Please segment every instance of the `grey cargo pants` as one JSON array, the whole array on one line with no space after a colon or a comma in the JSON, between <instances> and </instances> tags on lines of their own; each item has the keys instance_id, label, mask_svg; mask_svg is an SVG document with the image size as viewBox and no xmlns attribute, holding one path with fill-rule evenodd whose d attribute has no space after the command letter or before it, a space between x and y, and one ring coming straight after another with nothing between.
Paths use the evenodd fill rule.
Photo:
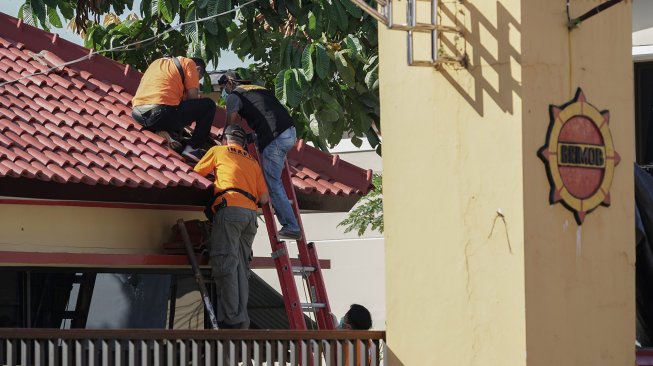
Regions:
<instances>
[{"instance_id":1,"label":"grey cargo pants","mask_svg":"<svg viewBox=\"0 0 653 366\"><path fill-rule=\"evenodd\" d=\"M250 321L247 311L249 284L249 263L252 257L252 245L257 229L257 215L256 211L238 207L225 207L217 211L214 217L209 251L213 277L216 284L217 294L217 321L235 328L248 329Z\"/></svg>"}]
</instances>

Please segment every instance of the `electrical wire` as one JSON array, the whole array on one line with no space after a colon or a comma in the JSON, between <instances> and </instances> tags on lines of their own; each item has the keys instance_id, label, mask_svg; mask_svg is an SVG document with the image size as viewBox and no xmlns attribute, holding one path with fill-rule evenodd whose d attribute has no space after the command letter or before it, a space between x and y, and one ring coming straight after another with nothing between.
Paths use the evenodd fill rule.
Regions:
<instances>
[{"instance_id":1,"label":"electrical wire","mask_svg":"<svg viewBox=\"0 0 653 366\"><path fill-rule=\"evenodd\" d=\"M123 52L136 50L138 48L129 48L131 47L151 42L174 30L178 29L186 25L193 24L198 24L205 21L235 12L247 5L257 2L257 0L251 0L233 9L221 13L190 21L177 24L156 35L143 40L137 41L129 44L111 48L110 49L93 51L82 57L56 65L46 70L31 74L26 75L16 79L4 81L5 82L0 83L0 87L37 76L47 74L53 71L88 59L97 54L109 52Z\"/></svg>"}]
</instances>

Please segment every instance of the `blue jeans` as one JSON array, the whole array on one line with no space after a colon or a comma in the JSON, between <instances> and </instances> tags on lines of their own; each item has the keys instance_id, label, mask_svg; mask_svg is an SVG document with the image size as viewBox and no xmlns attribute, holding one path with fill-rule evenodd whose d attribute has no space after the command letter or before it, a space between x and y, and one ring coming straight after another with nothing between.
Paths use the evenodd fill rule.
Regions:
<instances>
[{"instance_id":1,"label":"blue jeans","mask_svg":"<svg viewBox=\"0 0 653 366\"><path fill-rule=\"evenodd\" d=\"M286 156L288 152L296 143L296 132L294 127L290 127L275 138L261 153L263 173L268 187L271 202L273 206L278 220L283 227L290 231L299 232L299 227L286 193L284 189L281 176L285 163Z\"/></svg>"}]
</instances>

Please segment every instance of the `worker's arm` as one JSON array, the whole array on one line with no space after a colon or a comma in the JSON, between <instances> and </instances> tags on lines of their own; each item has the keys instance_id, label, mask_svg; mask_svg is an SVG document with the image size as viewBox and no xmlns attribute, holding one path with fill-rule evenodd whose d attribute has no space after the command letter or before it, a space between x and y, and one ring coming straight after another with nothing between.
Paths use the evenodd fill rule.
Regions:
<instances>
[{"instance_id":1,"label":"worker's arm","mask_svg":"<svg viewBox=\"0 0 653 366\"><path fill-rule=\"evenodd\" d=\"M238 117L238 113L227 113L226 125L228 126L229 125L236 124L236 121Z\"/></svg>"},{"instance_id":2,"label":"worker's arm","mask_svg":"<svg viewBox=\"0 0 653 366\"><path fill-rule=\"evenodd\" d=\"M207 150L207 152L195 166L193 170L202 176L206 176L214 171L215 165L214 152L214 148Z\"/></svg>"},{"instance_id":3,"label":"worker's arm","mask_svg":"<svg viewBox=\"0 0 653 366\"><path fill-rule=\"evenodd\" d=\"M226 104L226 112L227 116L226 123L227 127L229 125L236 124L237 118L239 117L238 113L242 106L242 102L238 96L232 93L227 97Z\"/></svg>"},{"instance_id":4,"label":"worker's arm","mask_svg":"<svg viewBox=\"0 0 653 366\"><path fill-rule=\"evenodd\" d=\"M269 195L267 191L260 196L259 197L259 203L261 204L265 204L269 202Z\"/></svg>"},{"instance_id":5,"label":"worker's arm","mask_svg":"<svg viewBox=\"0 0 653 366\"><path fill-rule=\"evenodd\" d=\"M199 98L199 74L197 68L195 64L192 60L188 59L184 59L183 67L185 76L184 80L184 100L190 100Z\"/></svg>"},{"instance_id":6,"label":"worker's arm","mask_svg":"<svg viewBox=\"0 0 653 366\"><path fill-rule=\"evenodd\" d=\"M190 88L192 89L188 89L185 94L185 100L199 99L199 89L197 88Z\"/></svg>"},{"instance_id":7,"label":"worker's arm","mask_svg":"<svg viewBox=\"0 0 653 366\"><path fill-rule=\"evenodd\" d=\"M257 195L259 198L259 203L263 205L269 202L269 195L266 183L265 182L262 171L260 167L261 166L257 166L256 172L257 176L257 185L256 189L258 194Z\"/></svg>"}]
</instances>

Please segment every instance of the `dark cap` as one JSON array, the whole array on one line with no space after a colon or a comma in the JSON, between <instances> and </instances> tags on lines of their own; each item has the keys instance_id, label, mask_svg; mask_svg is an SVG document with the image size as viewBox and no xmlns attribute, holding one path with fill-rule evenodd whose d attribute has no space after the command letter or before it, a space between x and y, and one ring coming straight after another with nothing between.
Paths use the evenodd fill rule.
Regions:
<instances>
[{"instance_id":1,"label":"dark cap","mask_svg":"<svg viewBox=\"0 0 653 366\"><path fill-rule=\"evenodd\" d=\"M237 73L233 71L229 70L230 71L227 71L220 77L218 81L218 85L224 85L230 80L237 81L242 81L240 75Z\"/></svg>"},{"instance_id":2,"label":"dark cap","mask_svg":"<svg viewBox=\"0 0 653 366\"><path fill-rule=\"evenodd\" d=\"M246 138L246 134L244 130L240 126L236 125L230 125L225 128L224 133L225 135L232 136L236 138L244 140Z\"/></svg>"}]
</instances>

